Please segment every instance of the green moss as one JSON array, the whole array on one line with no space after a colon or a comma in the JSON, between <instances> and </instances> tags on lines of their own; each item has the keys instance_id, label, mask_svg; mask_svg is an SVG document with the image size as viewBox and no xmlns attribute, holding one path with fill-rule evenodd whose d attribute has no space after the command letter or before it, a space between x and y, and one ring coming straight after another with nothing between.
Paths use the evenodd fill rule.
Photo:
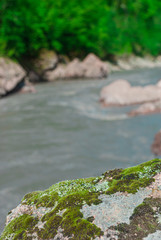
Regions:
<instances>
[{"instance_id":1,"label":"green moss","mask_svg":"<svg viewBox=\"0 0 161 240\"><path fill-rule=\"evenodd\" d=\"M62 217L55 215L51 215L46 222L43 229L39 230L38 228L37 231L35 230L36 231L38 236L42 239L50 239L54 238L57 233L57 230L61 223L62 219Z\"/></svg>"},{"instance_id":2,"label":"green moss","mask_svg":"<svg viewBox=\"0 0 161 240\"><path fill-rule=\"evenodd\" d=\"M93 217L95 216L91 216L87 218L87 221L92 222L93 222L95 218Z\"/></svg>"},{"instance_id":3,"label":"green moss","mask_svg":"<svg viewBox=\"0 0 161 240\"><path fill-rule=\"evenodd\" d=\"M70 180L58 183L49 188L49 191L56 191L60 197L65 196L72 193L77 192L81 192L85 191L92 192L96 192L95 184L92 182L96 179L93 177L92 178L82 179Z\"/></svg>"},{"instance_id":4,"label":"green moss","mask_svg":"<svg viewBox=\"0 0 161 240\"><path fill-rule=\"evenodd\" d=\"M74 199L77 194L82 199L82 195L96 194L102 192L106 192L109 194L111 194L119 191L124 192L126 191L130 193L135 193L141 187L145 187L149 185L153 180L154 182L153 176L161 171L161 160L155 159L148 162L141 164L137 166L128 168L124 170L122 169L116 169L105 172L101 177L94 178L80 179L65 181L56 184L51 187L45 191L36 192L27 194L22 200L23 204L29 204L29 205L33 204L38 207L42 206L49 207L54 207L61 197L69 196L72 192Z\"/></svg>"},{"instance_id":5,"label":"green moss","mask_svg":"<svg viewBox=\"0 0 161 240\"><path fill-rule=\"evenodd\" d=\"M42 192L40 191L37 191L33 192L26 194L22 200L23 202L24 199L27 200L34 196L36 196L40 193Z\"/></svg>"},{"instance_id":6,"label":"green moss","mask_svg":"<svg viewBox=\"0 0 161 240\"><path fill-rule=\"evenodd\" d=\"M100 228L99 228L93 224L86 220L81 218L76 220L74 224L71 225L71 222L69 216L68 216L63 220L61 225L64 230L64 232L65 236L72 237L71 239L76 240L83 240L87 239L87 240L92 238L93 239L98 236L104 235L103 234L103 233Z\"/></svg>"},{"instance_id":7,"label":"green moss","mask_svg":"<svg viewBox=\"0 0 161 240\"><path fill-rule=\"evenodd\" d=\"M97 204L101 202L102 201L98 199L99 194L97 193L89 193L88 191L84 191L79 193L75 193L61 197L56 206L52 211L44 215L42 219L41 218L42 222L45 222L44 229L40 231L38 231L38 236L43 237L44 237L48 234L50 229L53 229L52 233L49 236L53 238L56 234L59 226L63 229L63 234L66 236L70 236L74 235L74 239L92 239L89 237L94 236L99 236L103 234L99 228L88 220L83 219L83 215L80 211L81 208L83 204L87 203L89 205L93 204ZM65 210L61 217L60 215L59 217L59 212L63 210ZM56 224L55 218L59 218L59 224ZM88 234L90 233L91 235Z\"/></svg>"},{"instance_id":8,"label":"green moss","mask_svg":"<svg viewBox=\"0 0 161 240\"><path fill-rule=\"evenodd\" d=\"M100 236L101 234L101 230L93 224L92 224L88 221L84 219L83 220L83 215L80 211L78 207L72 208L72 207L70 208L64 212L63 217L61 224L62 229L64 229L64 232L65 236L71 237L72 235L73 234L74 234L74 238L72 239L89 239L89 237L93 236Z\"/></svg>"},{"instance_id":9,"label":"green moss","mask_svg":"<svg viewBox=\"0 0 161 240\"><path fill-rule=\"evenodd\" d=\"M109 187L107 191L106 192L107 194L111 194L115 193L119 191L121 192L136 193L139 189L139 188L143 187L143 188L149 185L154 181L153 177L159 172L161 171L161 160L157 159L155 159L148 162L139 165L135 167L131 167L124 170L120 169L116 169L111 171L106 172L104 175L104 179L108 179L109 181Z\"/></svg>"},{"instance_id":10,"label":"green moss","mask_svg":"<svg viewBox=\"0 0 161 240\"><path fill-rule=\"evenodd\" d=\"M59 216L60 222L59 221L59 225L63 230L64 237L65 236L72 237L71 239L75 240L80 239L84 240L87 239L91 239L91 237L101 236L103 233L98 227L88 221L84 219L83 220L83 215L80 211L79 207L70 207L64 212L62 217ZM52 217L50 214L50 217L48 221L47 220L46 225L48 225L49 229L51 229L52 225L52 224L54 221L55 216L53 215Z\"/></svg>"},{"instance_id":11,"label":"green moss","mask_svg":"<svg viewBox=\"0 0 161 240\"><path fill-rule=\"evenodd\" d=\"M151 206L149 205L151 204L147 204L145 201L136 208L135 209L133 213L133 214L130 219L132 219L136 217L136 216L140 216L145 215L148 213L148 214L151 213L149 214L154 215L154 212Z\"/></svg>"},{"instance_id":12,"label":"green moss","mask_svg":"<svg viewBox=\"0 0 161 240\"><path fill-rule=\"evenodd\" d=\"M41 191L27 194L27 196L26 194L22 200L23 205L24 204L31 205L35 205L37 207L53 207L56 203L58 200L59 199L58 194L57 192L51 192L48 190L44 191Z\"/></svg>"},{"instance_id":13,"label":"green moss","mask_svg":"<svg viewBox=\"0 0 161 240\"><path fill-rule=\"evenodd\" d=\"M134 239L138 240L142 239L152 233L156 232L156 231L161 229L161 225L159 222L158 224L157 215L158 213L161 214L161 207L160 209L161 203L161 199L159 198L153 199L155 198L148 198L144 199L143 203L138 206L135 209L132 216L130 218L130 224L123 223L118 225L118 226L111 227L111 228L119 231L119 240L130 239Z\"/></svg>"},{"instance_id":14,"label":"green moss","mask_svg":"<svg viewBox=\"0 0 161 240\"><path fill-rule=\"evenodd\" d=\"M80 179L62 182L56 184L45 191L34 193L32 196L32 193L28 194L23 198L22 203L25 204L34 205L37 207L43 206L47 207L52 207L52 209L43 216L41 220L44 224L44 228L40 230L37 228L35 230L40 238L44 239L49 238L53 238L57 233L58 227L64 228L63 235L68 236L74 234L74 239L89 239L89 232L93 236L100 236L102 233L100 229L89 221L84 219L83 220L83 215L80 211L81 208L85 203L89 205L94 204L98 204L102 202L98 197L103 189L107 190L108 186L108 182L107 181L100 183L94 183L95 178L90 178L86 179ZM61 217L59 214L63 210L64 212ZM83 225L84 230L80 229Z\"/></svg>"},{"instance_id":15,"label":"green moss","mask_svg":"<svg viewBox=\"0 0 161 240\"><path fill-rule=\"evenodd\" d=\"M0 239L1 240L7 239L6 238L6 237L12 234L14 235L12 239L15 240L24 239L29 239L26 234L28 230L29 231L32 230L35 225L37 224L38 220L38 219L26 214L24 214L17 218L16 218L9 223L6 227Z\"/></svg>"},{"instance_id":16,"label":"green moss","mask_svg":"<svg viewBox=\"0 0 161 240\"><path fill-rule=\"evenodd\" d=\"M100 228L99 228L95 225L91 223L87 220L83 219L83 215L80 211L80 208L75 206L68 206L68 207L65 211L62 216L56 215L55 211L53 211L47 214L43 217L42 221L45 221L44 229L40 230L37 231L38 236L42 238L43 239L49 238L54 238L57 232L59 226L62 230L63 228L63 234L64 236L73 237L70 239L76 240L83 239L81 240L87 239L91 239L91 237L101 236L103 233Z\"/></svg>"}]
</instances>

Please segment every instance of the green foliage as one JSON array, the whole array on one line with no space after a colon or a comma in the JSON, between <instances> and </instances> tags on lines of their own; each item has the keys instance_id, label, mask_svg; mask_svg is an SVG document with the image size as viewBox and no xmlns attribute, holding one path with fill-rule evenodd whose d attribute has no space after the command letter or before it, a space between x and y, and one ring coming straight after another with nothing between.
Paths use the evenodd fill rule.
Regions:
<instances>
[{"instance_id":1,"label":"green foliage","mask_svg":"<svg viewBox=\"0 0 161 240\"><path fill-rule=\"evenodd\" d=\"M7 239L5 238L6 234L9 238L8 239L18 240L19 239L30 240L31 238L26 235L26 232L30 230L37 224L38 220L38 219L26 214L25 214L16 218L8 224L0 239L1 240Z\"/></svg>"},{"instance_id":2,"label":"green foliage","mask_svg":"<svg viewBox=\"0 0 161 240\"><path fill-rule=\"evenodd\" d=\"M78 56L83 58L88 52L93 52L105 59L110 54L114 54L133 53L141 55L148 53L153 55L157 55L161 53L161 3L157 0L117 0L112 1L108 0L101 0L97 1L87 0L78 1L74 0L67 1L63 0L52 1L54 0L26 0L22 1L18 0L0 0L0 53L19 59L25 56L33 57L37 55L42 48L52 49L59 53L66 54L72 57Z\"/></svg>"},{"instance_id":3,"label":"green foliage","mask_svg":"<svg viewBox=\"0 0 161 240\"><path fill-rule=\"evenodd\" d=\"M104 174L104 178L109 180L109 187L107 191L105 192L108 194L113 194L120 191L121 192L135 193L141 188L145 188L145 187L150 185L153 181L155 181L153 177L157 174L161 172L161 163L160 159L155 159L148 162L144 163L143 163L137 166L128 168L124 170L120 169L117 169L109 171Z\"/></svg>"},{"instance_id":4,"label":"green foliage","mask_svg":"<svg viewBox=\"0 0 161 240\"><path fill-rule=\"evenodd\" d=\"M17 58L25 54L29 55L36 54L37 52L42 46L47 47L46 43L46 39L45 35L46 25L44 21L42 21L44 14L45 14L44 1L37 1L27 0L23 1L17 0L2 0L0 3L1 15L0 40L1 46L0 48L1 52L10 56L13 56Z\"/></svg>"}]
</instances>

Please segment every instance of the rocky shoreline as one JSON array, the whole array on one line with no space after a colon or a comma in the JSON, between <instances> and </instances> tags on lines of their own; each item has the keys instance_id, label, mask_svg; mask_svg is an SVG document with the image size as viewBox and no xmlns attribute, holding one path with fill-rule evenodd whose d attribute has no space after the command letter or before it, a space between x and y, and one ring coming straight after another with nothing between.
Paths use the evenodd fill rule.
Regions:
<instances>
[{"instance_id":1,"label":"rocky shoreline","mask_svg":"<svg viewBox=\"0 0 161 240\"><path fill-rule=\"evenodd\" d=\"M7 58L2 58L1 56L0 61L0 98L4 97L17 92L35 92L35 88L34 87L29 81L27 77L26 71L17 63Z\"/></svg>"},{"instance_id":2,"label":"rocky shoreline","mask_svg":"<svg viewBox=\"0 0 161 240\"><path fill-rule=\"evenodd\" d=\"M67 56L58 55L54 52L43 49L40 53L38 57L34 59L24 59L19 63L5 57L0 57L0 97L8 96L10 94L17 92L35 92L34 83L43 82L49 82L61 79L97 79L106 78L112 72L126 70L130 70L140 68L148 68L161 67L161 57L154 58L149 56L144 58L138 57L137 56L119 57L113 60L113 63L106 61L102 61L96 56L92 53L86 56L85 60L74 59L70 61Z\"/></svg>"},{"instance_id":3,"label":"rocky shoreline","mask_svg":"<svg viewBox=\"0 0 161 240\"><path fill-rule=\"evenodd\" d=\"M109 170L100 176L83 179L79 179L61 182L56 184L44 191L33 192L25 195L20 204L7 215L6 226L0 238L0 240L14 239L15 240L26 239L45 240L43 239L56 240L70 239L77 240L86 240L90 239L101 240L109 239L118 240L132 239L139 240L143 239L146 240L159 239L156 237L161 235L161 230L161 160L155 159L131 168Z\"/></svg>"}]
</instances>

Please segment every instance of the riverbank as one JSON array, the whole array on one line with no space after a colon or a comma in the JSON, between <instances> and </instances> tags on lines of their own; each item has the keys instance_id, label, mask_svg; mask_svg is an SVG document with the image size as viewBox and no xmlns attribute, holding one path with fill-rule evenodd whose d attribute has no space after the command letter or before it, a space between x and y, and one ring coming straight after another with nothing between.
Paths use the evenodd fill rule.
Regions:
<instances>
[{"instance_id":1,"label":"riverbank","mask_svg":"<svg viewBox=\"0 0 161 240\"><path fill-rule=\"evenodd\" d=\"M142 68L150 68L161 67L161 57L159 56L156 58L149 56L142 58L134 55L121 57L116 57L113 59L113 63L108 61L103 61L93 54L90 54L82 61L78 59L73 59L71 62L67 56L58 56L55 52L46 50L42 50L39 55L36 59L25 59L19 63L15 62L10 59L1 57L0 60L0 71L1 75L0 82L0 98L17 92L35 92L33 84L41 82L49 82L57 80L78 79L98 79L107 78L110 73L114 72L137 69Z\"/></svg>"},{"instance_id":2,"label":"riverbank","mask_svg":"<svg viewBox=\"0 0 161 240\"><path fill-rule=\"evenodd\" d=\"M102 60L92 53L88 54L84 59L73 58L75 59L69 59L68 56L61 55L57 55L54 51L51 51L43 49L40 53L38 57L34 59L25 59L21 62L24 67L28 73L28 76L31 82L49 81L53 81L61 79L98 79L107 78L110 73L113 72L146 68L150 68L161 67L161 56L155 57L150 56L140 57L134 55L114 56L110 58L112 60L108 61Z\"/></svg>"},{"instance_id":3,"label":"riverbank","mask_svg":"<svg viewBox=\"0 0 161 240\"><path fill-rule=\"evenodd\" d=\"M149 55L142 57L137 56L133 55L126 56L126 55L124 56L116 57L115 62L115 64L111 64L109 61L108 64L110 72L114 72L119 71L139 69L146 68L150 68L161 67L161 56L155 57Z\"/></svg>"}]
</instances>

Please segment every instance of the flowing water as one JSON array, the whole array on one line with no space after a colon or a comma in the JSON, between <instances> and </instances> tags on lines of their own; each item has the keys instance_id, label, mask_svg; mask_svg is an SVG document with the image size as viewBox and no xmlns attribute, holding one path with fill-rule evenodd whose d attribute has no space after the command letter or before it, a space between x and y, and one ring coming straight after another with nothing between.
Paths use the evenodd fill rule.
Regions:
<instances>
[{"instance_id":1,"label":"flowing water","mask_svg":"<svg viewBox=\"0 0 161 240\"><path fill-rule=\"evenodd\" d=\"M133 118L127 118L126 113L131 108L115 108L106 109L101 107L98 100L101 88L116 79L120 78L129 80L132 85L143 85L155 83L161 78L161 69L143 70L115 73L105 80L92 80L58 81L53 83L36 85L37 93L35 94L16 95L0 100L0 208L0 231L4 226L5 218L7 212L18 205L23 195L34 190L42 190L61 180L93 176L97 176L109 169L122 167L123 168L132 166L150 160L154 157L150 151L150 146L153 140L155 133L161 129L161 115L157 114L148 116L141 116Z\"/></svg>"}]
</instances>

